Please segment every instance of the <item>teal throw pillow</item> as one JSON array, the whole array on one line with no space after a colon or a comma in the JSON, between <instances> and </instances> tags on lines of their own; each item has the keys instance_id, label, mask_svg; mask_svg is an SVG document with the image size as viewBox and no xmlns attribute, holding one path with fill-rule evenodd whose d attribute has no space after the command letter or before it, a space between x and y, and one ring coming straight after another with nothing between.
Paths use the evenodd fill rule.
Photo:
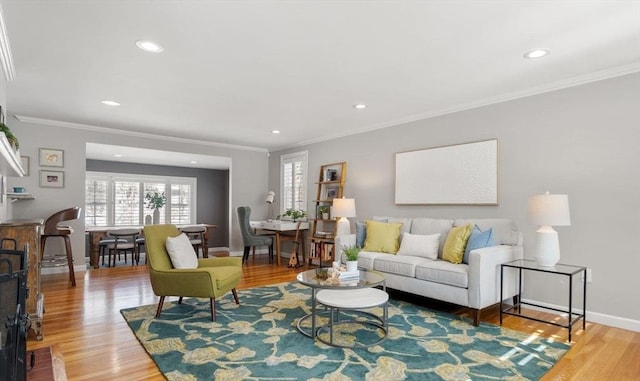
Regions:
<instances>
[{"instance_id":1,"label":"teal throw pillow","mask_svg":"<svg viewBox=\"0 0 640 381\"><path fill-rule=\"evenodd\" d=\"M366 238L366 222L356 221L356 246L360 247L360 248L364 247L364 245Z\"/></svg>"},{"instance_id":2,"label":"teal throw pillow","mask_svg":"<svg viewBox=\"0 0 640 381\"><path fill-rule=\"evenodd\" d=\"M462 263L469 264L469 255L471 250L487 247L494 246L495 244L493 240L493 229L491 228L482 232L476 224L472 231L466 246Z\"/></svg>"}]
</instances>

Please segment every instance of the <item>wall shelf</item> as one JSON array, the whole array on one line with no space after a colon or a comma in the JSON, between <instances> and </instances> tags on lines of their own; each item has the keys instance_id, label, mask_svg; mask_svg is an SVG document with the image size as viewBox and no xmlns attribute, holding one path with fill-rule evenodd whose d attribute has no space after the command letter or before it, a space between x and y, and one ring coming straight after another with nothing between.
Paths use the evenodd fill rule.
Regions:
<instances>
[{"instance_id":1,"label":"wall shelf","mask_svg":"<svg viewBox=\"0 0 640 381\"><path fill-rule=\"evenodd\" d=\"M18 154L16 153L3 132L0 132L0 174L7 176L17 176L21 177L25 175L25 171L22 167L20 158Z\"/></svg>"},{"instance_id":2,"label":"wall shelf","mask_svg":"<svg viewBox=\"0 0 640 381\"><path fill-rule=\"evenodd\" d=\"M21 200L31 200L35 199L33 195L28 193L13 193L9 192L8 194L7 192L7 198L13 202Z\"/></svg>"}]
</instances>

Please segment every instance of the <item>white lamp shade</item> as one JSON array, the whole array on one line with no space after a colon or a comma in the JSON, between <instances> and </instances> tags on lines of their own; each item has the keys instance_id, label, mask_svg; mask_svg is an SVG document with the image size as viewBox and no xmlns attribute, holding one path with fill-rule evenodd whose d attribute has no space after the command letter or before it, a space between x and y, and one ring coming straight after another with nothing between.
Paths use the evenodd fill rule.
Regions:
<instances>
[{"instance_id":1,"label":"white lamp shade","mask_svg":"<svg viewBox=\"0 0 640 381\"><path fill-rule=\"evenodd\" d=\"M356 217L355 202L354 198L333 198L333 205L332 210L333 216L338 217Z\"/></svg>"},{"instance_id":2,"label":"white lamp shade","mask_svg":"<svg viewBox=\"0 0 640 381\"><path fill-rule=\"evenodd\" d=\"M275 194L275 192L273 191L269 191L266 196L265 201L266 203L271 204L274 202Z\"/></svg>"},{"instance_id":3,"label":"white lamp shade","mask_svg":"<svg viewBox=\"0 0 640 381\"><path fill-rule=\"evenodd\" d=\"M571 224L570 219L570 215L568 199L568 195L564 194L550 194L549 193L542 195L535 195L530 197L529 202L529 212L532 221L535 225L548 226L568 226Z\"/></svg>"}]
</instances>

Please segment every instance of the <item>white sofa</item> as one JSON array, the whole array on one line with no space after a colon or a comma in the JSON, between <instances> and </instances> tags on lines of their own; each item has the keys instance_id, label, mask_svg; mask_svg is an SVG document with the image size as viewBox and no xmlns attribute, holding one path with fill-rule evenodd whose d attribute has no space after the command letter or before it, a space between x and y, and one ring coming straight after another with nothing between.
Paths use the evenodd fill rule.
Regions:
<instances>
[{"instance_id":1,"label":"white sofa","mask_svg":"<svg viewBox=\"0 0 640 381\"><path fill-rule=\"evenodd\" d=\"M512 220L504 219L449 219L374 217L373 220L384 221L392 223L402 222L401 237L404 232L419 235L428 235L440 233L440 241L438 251L438 259L433 260L418 256L389 254L385 253L361 251L357 262L360 268L371 269L386 273L386 287L467 307L473 310L474 325L478 325L480 312L484 308L494 305L500 301L500 264L514 260L523 258L522 233L518 232L516 224ZM469 254L468 264L455 264L441 259L443 247L449 232L453 226L462 226L468 224L476 225L483 231L493 227L493 242L497 245L473 250ZM504 299L516 296L516 284L513 272L505 271L505 278L503 294ZM342 246L356 245L356 234L336 236L337 255L342 256Z\"/></svg>"}]
</instances>

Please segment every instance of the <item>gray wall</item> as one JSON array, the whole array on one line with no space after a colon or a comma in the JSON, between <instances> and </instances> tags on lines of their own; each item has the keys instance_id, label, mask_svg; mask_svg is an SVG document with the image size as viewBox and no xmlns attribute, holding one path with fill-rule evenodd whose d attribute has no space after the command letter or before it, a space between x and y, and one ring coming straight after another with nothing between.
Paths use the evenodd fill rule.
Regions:
<instances>
[{"instance_id":1,"label":"gray wall","mask_svg":"<svg viewBox=\"0 0 640 381\"><path fill-rule=\"evenodd\" d=\"M57 211L74 205L84 205L86 158L85 147L87 142L144 148L174 152L183 152L228 157L232 160L229 173L230 205L228 213L230 219L227 225L231 228L229 240L231 250L237 252L242 250L241 238L237 228L238 224L235 210L237 206L246 205L253 207L255 219L266 218L264 196L267 192L268 174L268 160L266 151L262 151L204 144L199 142L151 136L134 136L118 133L104 129L86 126L64 126L22 122L10 117L8 125L20 139L22 156L28 156L31 160L30 176L19 178L9 178L8 186L25 186L28 192L35 196L35 200L10 203L9 218L45 218ZM64 150L65 187L61 189L39 187L38 174L42 168L37 163L38 148L55 148ZM84 230L84 218L71 224L79 234L72 234L72 244L75 262L79 268L84 267L85 259Z\"/></svg>"},{"instance_id":2,"label":"gray wall","mask_svg":"<svg viewBox=\"0 0 640 381\"><path fill-rule=\"evenodd\" d=\"M166 176L189 177L197 178L196 201L197 208L196 213L198 223L215 224L219 226L210 236L209 247L229 247L229 205L228 201L229 195L229 170L219 170L152 165L87 159L86 164L86 170L91 171Z\"/></svg>"},{"instance_id":3,"label":"gray wall","mask_svg":"<svg viewBox=\"0 0 640 381\"><path fill-rule=\"evenodd\" d=\"M628 322L640 331L640 308L637 293L640 288L640 255L635 248L640 229L640 73L625 76L405 124L302 147L309 150L309 196L313 197L314 183L320 164L346 160L348 167L345 195L356 199L357 219L362 220L373 215L451 217L502 217L514 219L525 236L525 257L533 259L531 253L536 227L529 222L526 212L528 197L548 191L569 194L572 226L555 227L559 234L561 250L561 262L586 266L593 269L593 282L589 284L587 311L597 313L588 317L607 321L609 315ZM499 206L476 206L394 205L394 153L483 140L494 138L499 140ZM566 305L566 279L552 278L542 280L529 277L525 297L553 304ZM277 189L279 160L281 154L302 149L298 147L271 154L269 187Z\"/></svg>"}]
</instances>

